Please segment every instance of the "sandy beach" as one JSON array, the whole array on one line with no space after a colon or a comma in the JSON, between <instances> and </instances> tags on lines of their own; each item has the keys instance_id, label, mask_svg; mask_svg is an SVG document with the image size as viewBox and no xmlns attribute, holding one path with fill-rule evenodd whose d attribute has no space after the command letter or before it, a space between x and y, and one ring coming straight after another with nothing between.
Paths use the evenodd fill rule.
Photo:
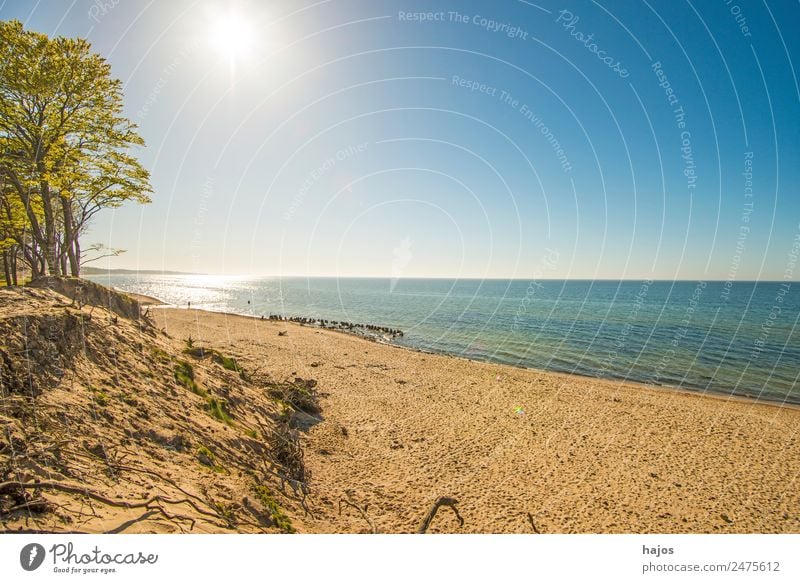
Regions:
<instances>
[{"instance_id":1,"label":"sandy beach","mask_svg":"<svg viewBox=\"0 0 800 583\"><path fill-rule=\"evenodd\" d=\"M158 327L177 339L189 338L230 354L243 366L278 379L298 377L316 379L321 393L322 419L302 432L305 462L311 473L309 512L295 512L291 519L299 533L415 532L423 516L439 497L454 497L463 524L449 507L441 507L427 532L466 533L757 533L800 532L800 412L795 408L522 369L412 351L329 330L196 310L160 308L151 311Z\"/></svg>"}]
</instances>

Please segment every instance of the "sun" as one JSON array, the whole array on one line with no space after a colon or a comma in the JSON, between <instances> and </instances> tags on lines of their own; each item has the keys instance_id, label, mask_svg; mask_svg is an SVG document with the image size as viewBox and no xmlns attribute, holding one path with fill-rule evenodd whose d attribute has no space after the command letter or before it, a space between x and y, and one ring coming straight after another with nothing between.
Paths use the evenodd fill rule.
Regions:
<instances>
[{"instance_id":1,"label":"sun","mask_svg":"<svg viewBox=\"0 0 800 583\"><path fill-rule=\"evenodd\" d=\"M212 49L219 55L227 59L232 63L250 55L254 49L255 37L252 24L238 11L231 10L227 12L216 14L212 19L209 31L209 43Z\"/></svg>"}]
</instances>

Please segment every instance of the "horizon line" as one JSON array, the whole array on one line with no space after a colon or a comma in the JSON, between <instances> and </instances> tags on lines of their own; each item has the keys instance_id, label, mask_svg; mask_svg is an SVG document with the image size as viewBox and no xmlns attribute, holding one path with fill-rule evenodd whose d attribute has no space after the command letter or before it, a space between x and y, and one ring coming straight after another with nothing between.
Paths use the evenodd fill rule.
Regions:
<instances>
[{"instance_id":1,"label":"horizon line","mask_svg":"<svg viewBox=\"0 0 800 583\"><path fill-rule=\"evenodd\" d=\"M191 276L257 278L351 279L425 280L499 281L615 281L685 282L740 283L791 283L796 280L776 279L728 279L706 278L671 278L629 277L614 278L610 277L531 277L521 276L517 277L499 276L486 277L480 276L407 276L376 275L286 274L238 274L190 272L164 269L130 269L126 268L112 269L93 268L94 273L90 272L81 275L115 275L155 274Z\"/></svg>"}]
</instances>

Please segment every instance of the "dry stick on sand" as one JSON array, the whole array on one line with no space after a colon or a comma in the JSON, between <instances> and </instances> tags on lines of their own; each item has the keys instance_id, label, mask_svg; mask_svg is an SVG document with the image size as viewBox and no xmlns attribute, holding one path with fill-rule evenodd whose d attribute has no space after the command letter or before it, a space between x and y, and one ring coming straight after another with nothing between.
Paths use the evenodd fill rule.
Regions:
<instances>
[{"instance_id":1,"label":"dry stick on sand","mask_svg":"<svg viewBox=\"0 0 800 583\"><path fill-rule=\"evenodd\" d=\"M528 520L532 528L532 529L535 534L541 534L536 525L533 518L532 514L528 511L527 516Z\"/></svg>"},{"instance_id":2,"label":"dry stick on sand","mask_svg":"<svg viewBox=\"0 0 800 583\"><path fill-rule=\"evenodd\" d=\"M361 507L353 500L351 492L347 492L347 499L340 499L339 504L339 515L341 515L342 507L342 502L356 509L370 526L372 534L378 534L377 528L373 521L369 517L367 513L368 503Z\"/></svg>"},{"instance_id":3,"label":"dry stick on sand","mask_svg":"<svg viewBox=\"0 0 800 583\"><path fill-rule=\"evenodd\" d=\"M459 503L456 499L448 497L439 497L431 507L425 517L422 521L417 531L418 534L424 534L428 529L439 508L442 506L447 506L452 509L459 521L461 527L464 525L464 521L458 511L456 505Z\"/></svg>"}]
</instances>

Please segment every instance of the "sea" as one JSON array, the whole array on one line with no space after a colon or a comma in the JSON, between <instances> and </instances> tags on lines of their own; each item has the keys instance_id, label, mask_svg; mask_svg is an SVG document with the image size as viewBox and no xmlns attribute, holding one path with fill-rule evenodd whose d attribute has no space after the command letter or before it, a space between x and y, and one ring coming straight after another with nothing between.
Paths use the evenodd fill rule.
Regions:
<instances>
[{"instance_id":1,"label":"sea","mask_svg":"<svg viewBox=\"0 0 800 583\"><path fill-rule=\"evenodd\" d=\"M788 282L549 280L257 277L143 274L107 274L86 276L98 283L158 298L171 305L253 316L296 316L383 326L403 330L403 336L387 337L385 341L415 349L522 367L753 398L774 402L800 404L800 333L797 328L800 315L800 289Z\"/></svg>"}]
</instances>

